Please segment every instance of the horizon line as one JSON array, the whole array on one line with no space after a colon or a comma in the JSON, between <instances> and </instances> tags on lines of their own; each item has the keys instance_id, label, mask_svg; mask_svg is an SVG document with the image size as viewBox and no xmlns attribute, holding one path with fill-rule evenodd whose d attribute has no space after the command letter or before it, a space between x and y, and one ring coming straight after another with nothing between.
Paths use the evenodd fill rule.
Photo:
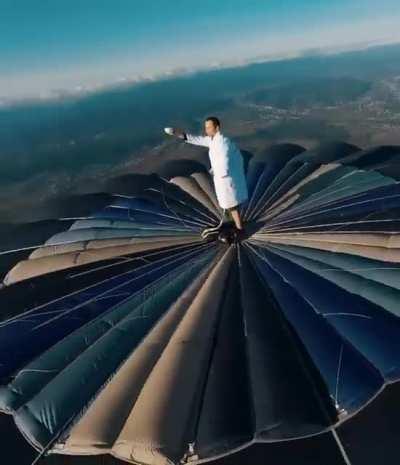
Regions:
<instances>
[{"instance_id":1,"label":"horizon line","mask_svg":"<svg viewBox=\"0 0 400 465\"><path fill-rule=\"evenodd\" d=\"M239 60L230 60L223 62L214 62L207 65L183 67L178 67L144 75L140 74L130 77L121 77L104 83L88 85L76 85L69 88L51 88L45 93L34 94L17 97L0 96L0 111L7 108L27 105L56 104L61 101L79 100L91 95L109 91L116 90L143 84L198 74L205 72L239 68L264 63L295 60L301 58L342 54L390 45L400 44L400 39L378 39L371 41L354 42L343 45L330 45L318 48L308 47L303 49L287 51L276 54L271 53L261 55L257 55Z\"/></svg>"}]
</instances>

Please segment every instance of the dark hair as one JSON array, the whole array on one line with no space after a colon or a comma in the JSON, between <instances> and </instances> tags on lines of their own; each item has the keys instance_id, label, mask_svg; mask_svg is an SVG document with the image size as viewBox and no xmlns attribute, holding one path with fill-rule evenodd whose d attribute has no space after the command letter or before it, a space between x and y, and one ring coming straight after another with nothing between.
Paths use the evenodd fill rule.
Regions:
<instances>
[{"instance_id":1,"label":"dark hair","mask_svg":"<svg viewBox=\"0 0 400 465\"><path fill-rule=\"evenodd\" d=\"M204 120L206 121L210 120L213 121L214 126L219 126L220 128L220 122L218 118L214 116L209 116Z\"/></svg>"}]
</instances>

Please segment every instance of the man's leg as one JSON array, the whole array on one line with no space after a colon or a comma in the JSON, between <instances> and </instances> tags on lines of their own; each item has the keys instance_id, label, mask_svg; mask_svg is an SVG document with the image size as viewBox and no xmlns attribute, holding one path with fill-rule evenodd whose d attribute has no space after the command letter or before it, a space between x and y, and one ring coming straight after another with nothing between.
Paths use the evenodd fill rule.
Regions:
<instances>
[{"instance_id":1,"label":"man's leg","mask_svg":"<svg viewBox=\"0 0 400 465\"><path fill-rule=\"evenodd\" d=\"M240 213L238 207L231 207L233 208L229 209L231 215L235 223L236 228L242 230L243 228L242 221L240 215Z\"/></svg>"}]
</instances>

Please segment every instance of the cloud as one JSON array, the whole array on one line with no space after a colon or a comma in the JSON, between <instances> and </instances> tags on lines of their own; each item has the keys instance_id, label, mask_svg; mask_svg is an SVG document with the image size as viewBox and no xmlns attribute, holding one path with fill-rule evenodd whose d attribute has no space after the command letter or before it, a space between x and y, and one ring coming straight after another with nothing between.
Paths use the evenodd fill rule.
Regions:
<instances>
[{"instance_id":1,"label":"cloud","mask_svg":"<svg viewBox=\"0 0 400 465\"><path fill-rule=\"evenodd\" d=\"M149 60L140 62L131 56L118 57L112 62L98 64L86 69L82 67L56 71L48 70L37 73L22 73L11 76L0 76L0 107L30 101L44 101L78 97L91 93L114 87L129 86L141 83L187 75L201 71L238 67L260 62L286 60L301 57L317 55L327 55L392 43L400 43L400 36L397 18L383 18L354 23L341 24L326 30L312 30L302 33L287 33L284 37L257 33L244 41L242 37L226 41L224 47L216 48L210 47L205 44L194 53L193 50L180 49L175 54L159 57L153 57ZM210 59L210 50L212 50L212 59Z\"/></svg>"}]
</instances>

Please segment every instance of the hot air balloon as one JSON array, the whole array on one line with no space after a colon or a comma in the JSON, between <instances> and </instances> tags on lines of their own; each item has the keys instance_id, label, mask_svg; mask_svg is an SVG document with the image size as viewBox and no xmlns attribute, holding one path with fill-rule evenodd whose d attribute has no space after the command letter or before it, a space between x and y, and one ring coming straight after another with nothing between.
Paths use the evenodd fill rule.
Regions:
<instances>
[{"instance_id":1,"label":"hot air balloon","mask_svg":"<svg viewBox=\"0 0 400 465\"><path fill-rule=\"evenodd\" d=\"M4 447L22 465L22 455L44 463L129 463L153 465L210 463L214 464L335 465L398 464L400 452L397 447L400 364L400 147L384 146L363 150L347 143L327 143L310 150L291 144L276 144L250 160L246 169L250 198L240 207L248 235L241 241L221 241L217 234L203 240L201 230L223 223L223 233L229 236L232 223L218 205L210 176L203 165L190 161L169 163L158 174L142 175L133 174L108 180L99 192L54 200L36 212L36 220L0 229L1 240L0 387L0 435Z\"/></svg>"}]
</instances>

